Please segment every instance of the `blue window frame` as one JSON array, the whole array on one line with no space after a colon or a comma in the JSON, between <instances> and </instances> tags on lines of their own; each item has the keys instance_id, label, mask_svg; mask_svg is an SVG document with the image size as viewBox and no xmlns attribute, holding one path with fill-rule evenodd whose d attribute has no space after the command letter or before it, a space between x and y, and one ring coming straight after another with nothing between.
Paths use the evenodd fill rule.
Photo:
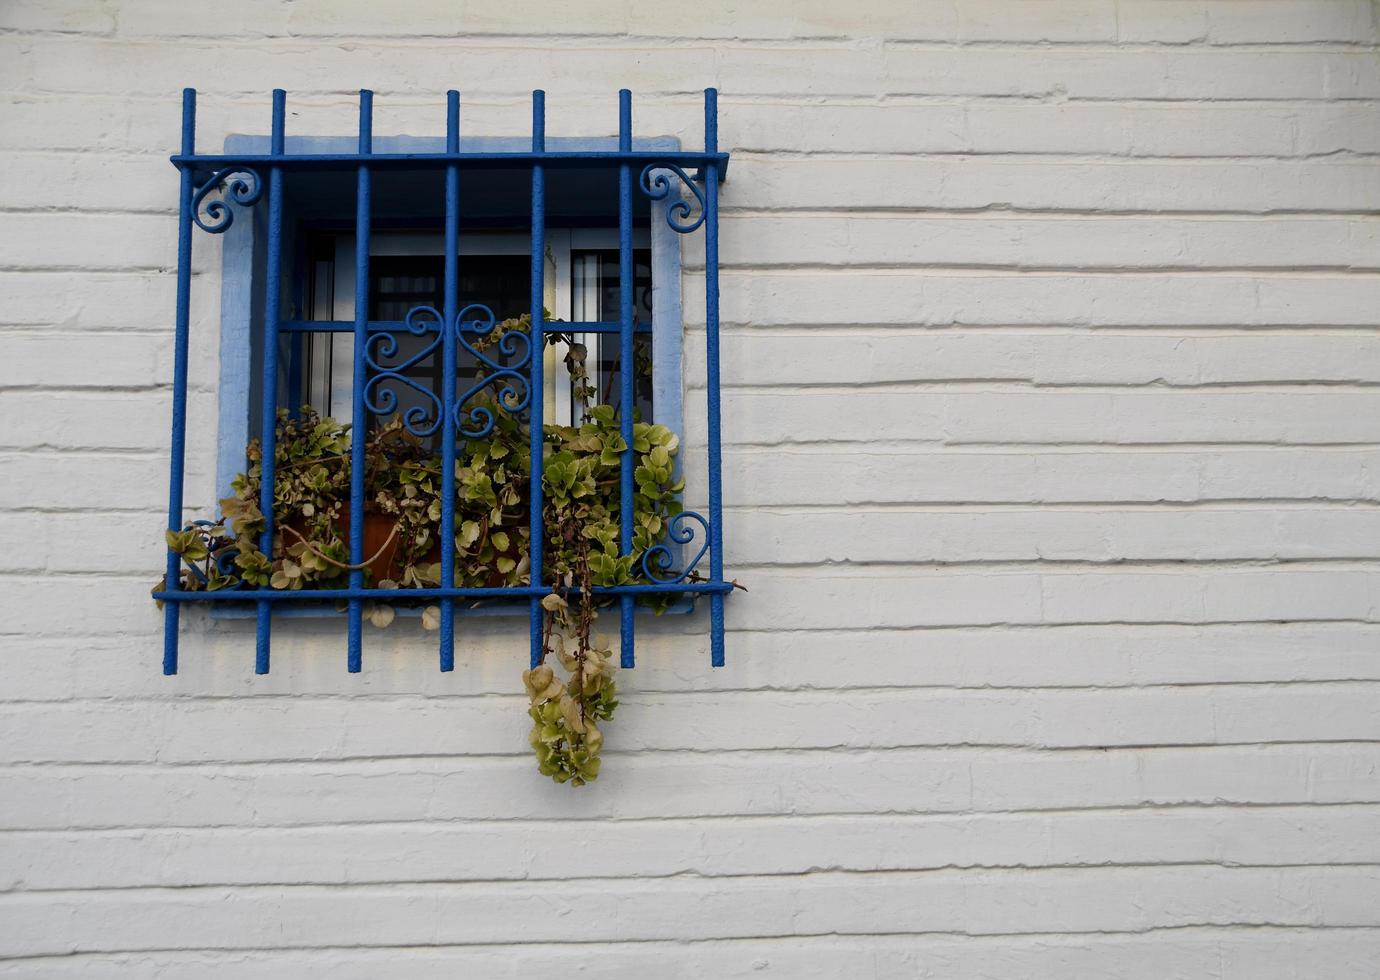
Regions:
<instances>
[{"instance_id":1,"label":"blue window frame","mask_svg":"<svg viewBox=\"0 0 1380 980\"><path fill-rule=\"evenodd\" d=\"M181 180L169 511L169 531L182 529L193 227L226 236L223 260L219 485L243 467L243 447L256 427L263 444L261 551L273 555L274 424L280 404L301 403L307 371L305 336L349 338L351 428L360 433L380 408L369 401L369 371L388 372L368 359L366 340L378 333L401 337L404 326L439 353L441 391L430 391L442 458L440 587L407 590L408 598L435 599L440 609L440 665L452 670L457 605L473 599L519 599L528 607L531 662L542 654L543 596L542 425L560 412L546 382L547 336L575 331L616 347L618 365L634 364L634 350L649 332L653 358L652 398L658 422L681 432L680 236L704 229L708 517L686 511L670 523L665 542L644 556L640 582L595 588L619 604L621 663L634 665L634 602L643 594L704 595L710 600L711 663L723 665L723 600L733 585L723 579L719 412L717 199L729 158L717 148L717 93L705 90L705 149L687 152L672 140L632 140L631 92L619 92L618 137L606 140L546 140L544 93L533 92L531 140L460 140L458 92L448 92L445 138L373 138L372 92L361 91L358 138L286 140L284 91L274 90L270 137L231 137L221 155L195 153L195 91L184 89L182 151L172 158ZM454 463L468 391L457 392L457 355L484 320L459 292L462 244L484 243L480 225L514 221L511 199L526 200L530 332L520 334L527 353L502 371L529 394L509 409L529 431L533 464L529 488L530 578L526 586L457 589L454 584ZM363 603L398 592L366 587L362 570L351 571L347 589L294 591L243 586L213 592L183 587L181 557L169 550L165 586L154 595L165 603L165 673L176 672L180 607L187 602L252 605L256 621L256 672L268 671L274 611L304 602L343 601L348 609L348 670L361 669ZM370 288L376 243L386 242L390 223L440 217L441 304L419 335L410 309L405 324L386 319ZM303 232L312 222L343 223L352 233L354 303L348 320L319 320L305 305L314 281ZM602 216L615 217L616 236L585 250L583 265L594 278L571 322L546 322L552 244L566 249L564 275L573 282L574 236L598 232L581 225ZM632 411L618 410L626 448L620 455L620 550L631 550L633 485ZM350 564L362 569L364 439L351 440ZM642 235L652 281L651 324L638 321L635 270ZM623 407L640 397L631 370L608 374ZM559 170L573 195L548 194L547 170ZM635 226L634 181L648 202L643 229ZM605 298L598 274L616 262L616 286ZM235 212L260 203L255 219L235 222ZM413 281L394 291L393 299L405 305ZM462 208L461 173L465 177L471 208ZM677 566L670 549L688 544ZM709 574L694 571L707 554ZM588 202L602 198L609 206L591 209ZM604 313L616 300L617 320Z\"/></svg>"}]
</instances>

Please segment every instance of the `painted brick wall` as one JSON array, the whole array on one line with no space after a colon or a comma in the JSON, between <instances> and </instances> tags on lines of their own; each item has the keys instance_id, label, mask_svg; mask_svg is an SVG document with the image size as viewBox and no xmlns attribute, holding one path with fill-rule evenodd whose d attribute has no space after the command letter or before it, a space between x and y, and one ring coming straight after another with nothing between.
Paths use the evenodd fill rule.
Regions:
<instances>
[{"instance_id":1,"label":"painted brick wall","mask_svg":"<svg viewBox=\"0 0 1380 980\"><path fill-rule=\"evenodd\" d=\"M649 4L374 3L361 0L6 0L0 7L0 657L0 978L650 977L1373 978L1380 955L1380 80L1375 7L1351 0L985 0ZM752 588L731 601L728 668L710 673L702 618L671 618L647 629L597 785L576 793L538 778L526 750L518 674L526 649L513 622L464 620L456 673L437 674L432 641L408 624L368 634L364 675L347 676L339 623L280 628L271 677L255 678L247 631L190 615L179 677L159 675L161 621L146 596L160 569L172 307L179 87L202 90L200 145L267 128L269 87L289 89L290 133L348 134L360 85L377 89L376 133L439 133L444 89L463 89L468 133L522 134L528 89L547 88L553 135L611 133L618 86L636 90L638 132L698 140L698 89L721 87L722 143L735 157L723 200L728 568ZM189 504L212 501L219 241L197 236ZM686 276L691 378L702 364L697 239ZM689 442L702 432L702 391L690 390Z\"/></svg>"}]
</instances>

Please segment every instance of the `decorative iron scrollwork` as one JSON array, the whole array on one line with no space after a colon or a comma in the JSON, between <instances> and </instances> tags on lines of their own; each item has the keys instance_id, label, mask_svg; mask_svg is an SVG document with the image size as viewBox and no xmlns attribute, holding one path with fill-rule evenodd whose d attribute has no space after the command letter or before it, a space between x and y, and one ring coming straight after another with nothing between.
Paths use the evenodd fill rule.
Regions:
<instances>
[{"instance_id":1,"label":"decorative iron scrollwork","mask_svg":"<svg viewBox=\"0 0 1380 980\"><path fill-rule=\"evenodd\" d=\"M482 304L471 304L460 311L453 326L458 343L477 359L483 376L457 398L454 408L456 429L462 436L473 439L484 438L492 432L496 419L493 409L487 405L475 405L467 408L467 403L482 392L497 387L493 401L506 413L515 414L525 410L531 401L531 389L524 371L533 357L533 344L529 334L515 330L507 330L497 338L496 345L499 352L510 360L504 365L483 352L493 345L481 342L491 336L497 324L493 311Z\"/></svg>"},{"instance_id":2,"label":"decorative iron scrollwork","mask_svg":"<svg viewBox=\"0 0 1380 980\"><path fill-rule=\"evenodd\" d=\"M666 584L678 584L690 578L696 566L709 550L709 523L704 517L694 511L684 511L669 520L667 524L667 539L678 545L686 545L696 538L695 528L684 523L688 519L698 524L703 531L702 542L698 550L679 572L675 572L673 565L675 558L670 548L665 544L655 545L644 553L641 564L644 575L651 581Z\"/></svg>"},{"instance_id":3,"label":"decorative iron scrollwork","mask_svg":"<svg viewBox=\"0 0 1380 980\"><path fill-rule=\"evenodd\" d=\"M651 200L664 200L671 196L676 187L668 173L675 175L692 194L698 203L698 214L690 221L695 212L690 202L680 196L669 205L666 216L667 224L675 231L683 234L692 232L701 226L705 220L707 210L705 193L691 177L680 166L670 163L649 164L642 170L639 183L644 194Z\"/></svg>"},{"instance_id":4,"label":"decorative iron scrollwork","mask_svg":"<svg viewBox=\"0 0 1380 980\"><path fill-rule=\"evenodd\" d=\"M195 191L192 202L191 215L196 225L211 234L220 234L231 226L234 216L228 202L244 207L252 206L260 199L263 189L263 183L257 172L251 169L242 167L232 167L215 173ZM213 191L221 191L222 197L205 200Z\"/></svg>"},{"instance_id":5,"label":"decorative iron scrollwork","mask_svg":"<svg viewBox=\"0 0 1380 980\"><path fill-rule=\"evenodd\" d=\"M418 306L407 312L403 325L409 335L421 338L434 331L434 338L411 355L395 364L384 363L398 356L399 336L390 330L372 333L365 345L364 362L373 373L364 386L363 396L366 409L374 415L389 415L399 410L398 384L410 389L426 399L426 404L410 406L402 415L405 430L419 437L429 437L437 431L443 419L441 398L430 388L403 373L433 355L442 343L442 315L430 306Z\"/></svg>"}]
</instances>

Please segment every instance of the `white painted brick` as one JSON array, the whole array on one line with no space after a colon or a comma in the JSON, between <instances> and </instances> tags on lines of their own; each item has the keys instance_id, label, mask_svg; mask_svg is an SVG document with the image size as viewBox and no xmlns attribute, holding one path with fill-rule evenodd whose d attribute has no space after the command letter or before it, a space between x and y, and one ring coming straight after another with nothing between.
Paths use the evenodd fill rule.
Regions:
<instances>
[{"instance_id":1,"label":"white painted brick","mask_svg":"<svg viewBox=\"0 0 1380 980\"><path fill-rule=\"evenodd\" d=\"M70 332L46 330L34 333L13 331L4 333L5 357L0 362L0 388L150 388L170 384L173 367L172 332L138 334L131 331L103 334L92 331ZM199 358L190 368L193 384L205 385L213 380L214 365L209 358Z\"/></svg>"},{"instance_id":2,"label":"white painted brick","mask_svg":"<svg viewBox=\"0 0 1380 980\"><path fill-rule=\"evenodd\" d=\"M71 952L70 929L86 937L78 949L111 950L150 948L167 920L177 921L190 947L251 948L265 944L292 946L345 945L379 917L394 922L401 943L677 939L746 935L754 922L780 933L811 935L912 930L999 932L983 922L1009 922L1021 932L1106 931L1234 923L1254 924L1374 926L1380 876L1366 868L1230 869L1160 868L907 873L876 877L821 874L783 888L776 882L750 880L730 886L684 878L656 883L630 881L572 884L562 889L570 914L529 919L524 913L545 883L274 889L242 893L226 889L136 892L77 897L58 894L0 896L0 907L16 929L16 954Z\"/></svg>"},{"instance_id":3,"label":"white painted brick","mask_svg":"<svg viewBox=\"0 0 1380 980\"><path fill-rule=\"evenodd\" d=\"M767 697L755 692L643 695L626 706L608 745L621 752L804 749L884 749L921 746L982 745L1063 749L1084 747L1380 740L1380 713L1373 709L1378 686L1353 682L1345 685L1301 685L1294 689L1259 686L1238 692L1209 687L1046 692L855 692L842 701L832 692L805 692ZM527 756L527 720L520 694L475 700L399 697L356 706L345 699L228 698L121 704L17 704L0 707L0 761L6 764L64 762L146 763L271 762L291 757L321 760L448 755ZM476 730L463 747L451 740L455 720L463 716Z\"/></svg>"},{"instance_id":4,"label":"white painted brick","mask_svg":"<svg viewBox=\"0 0 1380 980\"><path fill-rule=\"evenodd\" d=\"M1373 5L1360 0L1314 3L1307 0L1286 0L1276 3L1262 4L1204 3L1209 25L1209 36L1216 43L1251 43L1329 41L1374 43L1376 23Z\"/></svg>"},{"instance_id":5,"label":"white painted brick","mask_svg":"<svg viewBox=\"0 0 1380 980\"><path fill-rule=\"evenodd\" d=\"M74 214L70 215L0 213L0 268L109 270L122 271L175 268L177 257L176 216Z\"/></svg>"},{"instance_id":6,"label":"white painted brick","mask_svg":"<svg viewBox=\"0 0 1380 980\"><path fill-rule=\"evenodd\" d=\"M1248 509L1135 510L1041 509L876 510L838 509L745 510L733 513L735 561L745 564L896 563L1005 561L1244 560L1327 558L1370 559L1380 535L1380 508L1292 509L1259 507ZM147 551L131 541L121 547L122 554L148 562Z\"/></svg>"},{"instance_id":7,"label":"white painted brick","mask_svg":"<svg viewBox=\"0 0 1380 980\"><path fill-rule=\"evenodd\" d=\"M80 510L99 513L109 510L150 509L156 511L167 506L166 493L168 474L166 448L148 454L81 452L0 453L0 464L10 478L0 481L0 507L7 509L31 509ZM186 496L190 505L210 504L213 500L210 473L214 463L200 461L194 455L189 459ZM22 473L21 479L11 476Z\"/></svg>"},{"instance_id":8,"label":"white painted brick","mask_svg":"<svg viewBox=\"0 0 1380 980\"><path fill-rule=\"evenodd\" d=\"M1218 975L1236 980L1263 977L1271 970L1285 976L1307 976L1316 969L1337 980L1369 980L1369 965L1380 950L1380 935L1369 929L1311 930L1264 927L1248 930L1206 927L1176 929L1172 945L1157 933L972 937L938 936L794 937L786 945L777 940L721 940L695 943L645 942L623 944L575 945L464 946L373 949L290 950L241 952L232 957L212 952L161 952L101 954L0 962L0 977L48 978L73 975L130 980L191 973L210 980L248 977L303 980L371 980L384 970L402 970L417 980L477 976L506 980L577 969L598 980L655 974L668 980L688 980L708 976L729 978L849 975L862 962L879 976L903 976L920 968L954 980L985 980L996 964L1008 974L1047 980L1077 975L1145 980Z\"/></svg>"},{"instance_id":9,"label":"white painted brick","mask_svg":"<svg viewBox=\"0 0 1380 980\"><path fill-rule=\"evenodd\" d=\"M639 623L638 667L620 674L619 687L632 701L646 693L933 688L1048 688L1380 680L1380 666L1372 655L1380 626L1350 623L1268 623L1195 626L1161 625L978 627L875 632L864 627L795 632L791 637L791 669L780 669L775 632L733 631L728 638L735 659L732 671L705 671L709 645L697 620L677 623L664 619ZM155 671L161 650L141 645L137 661L119 655L129 641L101 635L81 639L0 637L0 656L31 663L30 669L15 672L0 701L63 701L73 697L154 699L205 696L230 698L308 694L341 696L513 694L519 689L512 619L463 619L455 672L443 675L435 670L434 652L413 624L398 622L389 634L370 633L361 675L340 673L340 620L279 622L275 631L273 672L261 677L245 672L252 623L223 624L211 632L189 612L180 674L151 682L144 671Z\"/></svg>"},{"instance_id":10,"label":"white painted brick","mask_svg":"<svg viewBox=\"0 0 1380 980\"><path fill-rule=\"evenodd\" d=\"M746 326L721 333L721 354L728 386L758 387L977 381L1018 382L1054 386L1084 385L1181 386L1251 384L1375 383L1380 380L1380 338L1366 333L1240 332L1228 334L1042 330L1020 331L816 329L763 331ZM703 385L705 348L702 330L689 333L685 349L687 379L692 386Z\"/></svg>"},{"instance_id":11,"label":"white painted brick","mask_svg":"<svg viewBox=\"0 0 1380 980\"><path fill-rule=\"evenodd\" d=\"M110 5L86 3L81 0L14 0L0 9L0 27L8 31L49 31L101 35L113 34L116 23L116 12Z\"/></svg>"},{"instance_id":12,"label":"white painted brick","mask_svg":"<svg viewBox=\"0 0 1380 980\"><path fill-rule=\"evenodd\" d=\"M668 980L691 980L707 976L741 979L750 977L847 976L863 962L878 976L904 976L920 968L953 980L986 980L995 966L1012 975L1048 980L1075 976L1162 980L1165 975L1188 977L1218 976L1241 980L1269 975L1305 977L1318 970L1337 980L1370 980L1369 965L1380 952L1380 935L1369 929L1312 930L1265 927L1242 929L1205 927L1176 929L1172 945L1159 933L963 937L943 936L792 937L788 944L777 940L721 940L693 943L659 942L589 945L437 946L384 950L363 948L240 952L231 957L211 952L162 952L94 954L0 962L0 976L33 978L80 977L127 980L194 974L207 980L262 978L305 980L371 980L385 970L401 970L417 980L475 976L507 980L577 969L598 980L655 974Z\"/></svg>"},{"instance_id":13,"label":"white painted brick","mask_svg":"<svg viewBox=\"0 0 1380 980\"><path fill-rule=\"evenodd\" d=\"M723 410L730 418L723 438L730 443L781 445L794 443L900 441L951 443L1080 444L1243 443L1352 444L1380 442L1380 394L1367 391L1240 391L1227 388L1210 390L1110 392L1033 390L853 391L842 385L825 389L781 392L731 389L722 393ZM703 426L695 420L686 426L693 444L702 444Z\"/></svg>"},{"instance_id":14,"label":"white painted brick","mask_svg":"<svg viewBox=\"0 0 1380 980\"><path fill-rule=\"evenodd\" d=\"M1373 268L1380 238L1380 221L1358 218L1291 218L1175 219L1159 217L1045 217L978 214L969 216L938 215L908 216L881 214L854 217L808 214L781 217L749 213L722 222L721 264L753 268L798 265L829 266L998 266L1042 269L1061 267L1106 268Z\"/></svg>"},{"instance_id":15,"label":"white painted brick","mask_svg":"<svg viewBox=\"0 0 1380 980\"><path fill-rule=\"evenodd\" d=\"M1104 327L1375 326L1380 298L1380 276L1334 274L1150 274L1008 273L890 270L860 272L856 270L750 273L734 270L721 276L726 323L794 326L851 324L1041 326L1054 324ZM697 278L690 278L685 307L690 323L703 323L703 292L693 287Z\"/></svg>"},{"instance_id":16,"label":"white painted brick","mask_svg":"<svg viewBox=\"0 0 1380 980\"><path fill-rule=\"evenodd\" d=\"M158 830L13 834L0 839L5 889L30 891L88 887L159 887L226 885L511 880L531 874L556 879L595 872L598 877L697 875L711 876L964 867L1192 863L1269 865L1376 862L1380 810L1373 806L1214 810L1104 811L1086 813L787 818L716 822L712 835L700 833L694 821L630 821L616 829L620 847L595 869L584 857L610 830L592 822L572 823L558 832L569 846L547 851L553 823L485 824L451 827L428 824L268 829Z\"/></svg>"},{"instance_id":17,"label":"white painted brick","mask_svg":"<svg viewBox=\"0 0 1380 980\"><path fill-rule=\"evenodd\" d=\"M1380 178L1368 164L1343 160L1272 161L1059 159L1055 157L848 157L843 155L795 157L749 155L733 160L722 197L724 207L793 209L827 207L896 210L924 208L1015 208L1020 210L1262 212L1298 210L1372 210L1380 200Z\"/></svg>"},{"instance_id":18,"label":"white painted brick","mask_svg":"<svg viewBox=\"0 0 1380 980\"><path fill-rule=\"evenodd\" d=\"M724 453L726 499L737 506L809 504L1150 502L1273 499L1373 500L1380 496L1380 453L1367 449L1233 448L1229 450L1150 450L1115 452L1100 448L1029 451L784 447L765 454L758 449L729 449Z\"/></svg>"},{"instance_id":19,"label":"white painted brick","mask_svg":"<svg viewBox=\"0 0 1380 980\"><path fill-rule=\"evenodd\" d=\"M1210 746L1034 752L1022 749L956 747L857 753L806 751L634 754L609 753L609 772L600 776L600 793L573 797L533 779L526 758L351 761L331 764L306 761L272 765L19 767L5 773L7 793L0 800L0 828L37 830L231 826L286 826L426 820L625 819L784 814L941 813L1175 805L1380 803L1372 773L1380 755L1373 743L1322 745Z\"/></svg>"},{"instance_id":20,"label":"white painted brick","mask_svg":"<svg viewBox=\"0 0 1380 980\"><path fill-rule=\"evenodd\" d=\"M111 449L115 450L166 451L171 413L171 388L153 392L142 391L126 393L85 391L69 393L55 404L53 397L24 390L0 391L0 413L9 420L0 433L0 446L8 448ZM214 431L216 414L213 394L205 391L189 391L187 395L189 420L190 431Z\"/></svg>"}]
</instances>

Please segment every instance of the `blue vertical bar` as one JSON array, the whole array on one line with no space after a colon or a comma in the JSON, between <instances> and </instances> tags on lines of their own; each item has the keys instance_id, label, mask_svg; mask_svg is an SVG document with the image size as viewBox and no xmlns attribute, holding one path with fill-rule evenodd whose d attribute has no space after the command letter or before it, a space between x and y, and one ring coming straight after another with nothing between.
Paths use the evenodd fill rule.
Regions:
<instances>
[{"instance_id":1,"label":"blue vertical bar","mask_svg":"<svg viewBox=\"0 0 1380 980\"><path fill-rule=\"evenodd\" d=\"M276 418L278 403L278 370L283 208L283 172L281 166L273 165L269 173L269 188L265 301L263 315L263 370L261 382L261 477L260 508L264 517L264 529L260 537L259 549L271 560L273 556L274 508L276 477ZM265 674L269 671L273 603L261 600L257 605L256 640L256 674ZM271 156L280 157L284 154L285 91L275 88L272 98Z\"/></svg>"},{"instance_id":2,"label":"blue vertical bar","mask_svg":"<svg viewBox=\"0 0 1380 980\"><path fill-rule=\"evenodd\" d=\"M445 241L444 278L442 398L443 424L440 543L441 571L440 583L443 588L453 588L455 583L455 512L456 421L455 416L457 354L455 333L458 329L458 256L459 168L454 163L447 165L445 177ZM454 604L451 598L442 598L439 643L440 671L451 671L454 667ZM446 153L459 153L459 92L452 90L447 92L447 130Z\"/></svg>"},{"instance_id":3,"label":"blue vertical bar","mask_svg":"<svg viewBox=\"0 0 1380 980\"><path fill-rule=\"evenodd\" d=\"M175 320L175 356L172 401L168 530L179 532L183 527L186 409L186 396L189 356L189 315L194 182L191 168L185 167L180 170L178 254ZM176 674L178 667L178 639L181 603L169 601L164 603L165 621L163 671L165 675ZM194 155L196 92L191 88L183 88L181 152L184 157ZM165 587L171 590L180 588L181 558L170 549L166 556Z\"/></svg>"},{"instance_id":4,"label":"blue vertical bar","mask_svg":"<svg viewBox=\"0 0 1380 980\"><path fill-rule=\"evenodd\" d=\"M349 536L350 564L356 566L362 564L365 511L365 449L367 422L364 399L365 371L365 349L368 339L368 306L371 180L368 165L358 167L355 257L355 307L352 402L351 451L351 506ZM348 610L348 672L360 672L362 665L362 599L350 599ZM372 91L360 90L358 154L365 155L372 153ZM355 590L363 588L363 569L356 568L350 572L350 589Z\"/></svg>"},{"instance_id":5,"label":"blue vertical bar","mask_svg":"<svg viewBox=\"0 0 1380 980\"><path fill-rule=\"evenodd\" d=\"M718 255L718 164L711 162L704 169L706 200L705 243L706 278L706 382L708 407L707 456L710 527L710 577L715 584L723 581L722 543L723 539L720 446L719 274ZM711 595L711 665L717 667L724 666L724 596L717 592ZM705 153L718 153L717 128L717 89L707 88L705 92Z\"/></svg>"},{"instance_id":6,"label":"blue vertical bar","mask_svg":"<svg viewBox=\"0 0 1380 980\"><path fill-rule=\"evenodd\" d=\"M540 163L534 163L532 169L530 305L531 309L530 406L529 410L531 470L529 522L530 544L530 584L536 586L541 585L543 576L543 456L544 444L543 421L545 391L544 374L544 255L545 251L544 168ZM539 597L535 596L529 602L530 665L535 668L543 654L543 610ZM545 116L544 91L534 90L532 97L532 152L545 152Z\"/></svg>"},{"instance_id":7,"label":"blue vertical bar","mask_svg":"<svg viewBox=\"0 0 1380 980\"><path fill-rule=\"evenodd\" d=\"M635 458L633 450L633 422L635 403L635 371L633 305L634 270L632 238L632 181L630 164L624 163L619 165L619 323L620 433L625 444L620 465L620 554L627 556L632 550ZM620 663L623 668L633 668L635 660L634 596L620 595ZM630 89L619 91L619 152L632 152L632 114Z\"/></svg>"}]
</instances>

